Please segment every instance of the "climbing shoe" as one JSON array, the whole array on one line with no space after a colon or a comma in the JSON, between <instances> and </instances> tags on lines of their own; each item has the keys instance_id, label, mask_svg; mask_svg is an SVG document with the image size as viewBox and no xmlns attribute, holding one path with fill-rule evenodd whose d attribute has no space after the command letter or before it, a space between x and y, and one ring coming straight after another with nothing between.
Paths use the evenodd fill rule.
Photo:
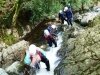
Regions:
<instances>
[{"instance_id":1,"label":"climbing shoe","mask_svg":"<svg viewBox=\"0 0 100 75\"><path fill-rule=\"evenodd\" d=\"M45 69L48 71L50 71L50 69L48 68Z\"/></svg>"},{"instance_id":2,"label":"climbing shoe","mask_svg":"<svg viewBox=\"0 0 100 75\"><path fill-rule=\"evenodd\" d=\"M54 46L57 47L57 46L58 45Z\"/></svg>"}]
</instances>

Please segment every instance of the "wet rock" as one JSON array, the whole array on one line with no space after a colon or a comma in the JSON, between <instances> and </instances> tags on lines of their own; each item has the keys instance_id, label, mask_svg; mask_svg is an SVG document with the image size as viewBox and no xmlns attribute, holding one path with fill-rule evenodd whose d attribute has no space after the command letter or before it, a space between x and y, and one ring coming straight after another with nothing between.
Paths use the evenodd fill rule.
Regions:
<instances>
[{"instance_id":1,"label":"wet rock","mask_svg":"<svg viewBox=\"0 0 100 75\"><path fill-rule=\"evenodd\" d=\"M4 70L6 70L6 72L14 73L18 74L18 68L20 64L20 63L21 62L17 61L15 62Z\"/></svg>"},{"instance_id":2,"label":"wet rock","mask_svg":"<svg viewBox=\"0 0 100 75\"><path fill-rule=\"evenodd\" d=\"M0 68L0 75L8 75L4 69Z\"/></svg>"}]
</instances>

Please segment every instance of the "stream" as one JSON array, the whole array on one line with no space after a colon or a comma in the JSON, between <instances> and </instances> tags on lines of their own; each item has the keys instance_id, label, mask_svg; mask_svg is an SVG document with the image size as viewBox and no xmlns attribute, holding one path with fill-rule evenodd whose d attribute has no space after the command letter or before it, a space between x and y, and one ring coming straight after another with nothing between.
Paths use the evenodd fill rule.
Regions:
<instances>
[{"instance_id":1,"label":"stream","mask_svg":"<svg viewBox=\"0 0 100 75\"><path fill-rule=\"evenodd\" d=\"M60 61L60 59L57 55L58 50L61 48L62 41L62 37L63 33L62 31L58 31L60 32L56 35L58 35L57 44L59 46L55 47L54 46L54 45L51 47L48 46L46 50L46 56L49 60L50 64L50 71L48 71L45 69L46 67L44 63L40 62L40 68L37 72L36 70L36 75L54 75L54 69L56 68ZM45 43L43 42L45 41L41 40L41 36L43 35L43 30L47 28L47 25L45 23L49 22L49 20L46 21L44 20L38 24L34 29L35 30L33 30L23 38L25 40L30 42L30 44L33 43L39 43L37 45L42 42L43 45ZM52 21L51 19L50 21Z\"/></svg>"},{"instance_id":2,"label":"stream","mask_svg":"<svg viewBox=\"0 0 100 75\"><path fill-rule=\"evenodd\" d=\"M49 59L50 63L50 71L48 71L45 69L46 67L44 63L40 62L40 70L36 72L36 75L54 75L54 71L55 67L59 64L60 60L59 62L60 58L57 56L57 52L61 47L62 39L62 35L63 35L61 31L59 34L58 32L58 36L57 45L59 46L55 47L54 46L52 47L48 47L46 53L46 57Z\"/></svg>"}]
</instances>

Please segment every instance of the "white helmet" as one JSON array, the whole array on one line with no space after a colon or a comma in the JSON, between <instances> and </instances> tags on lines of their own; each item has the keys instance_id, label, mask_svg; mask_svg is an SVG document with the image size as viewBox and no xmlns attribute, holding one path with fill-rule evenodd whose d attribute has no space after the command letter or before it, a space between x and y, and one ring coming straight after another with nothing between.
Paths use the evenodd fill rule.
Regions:
<instances>
[{"instance_id":1,"label":"white helmet","mask_svg":"<svg viewBox=\"0 0 100 75\"><path fill-rule=\"evenodd\" d=\"M37 54L36 53L36 51L37 47L33 44L32 43L29 47L29 53L33 55Z\"/></svg>"},{"instance_id":2,"label":"white helmet","mask_svg":"<svg viewBox=\"0 0 100 75\"><path fill-rule=\"evenodd\" d=\"M59 13L62 13L64 11L60 10Z\"/></svg>"},{"instance_id":3,"label":"white helmet","mask_svg":"<svg viewBox=\"0 0 100 75\"><path fill-rule=\"evenodd\" d=\"M54 25L50 26L54 29L56 28L56 25Z\"/></svg>"},{"instance_id":4,"label":"white helmet","mask_svg":"<svg viewBox=\"0 0 100 75\"><path fill-rule=\"evenodd\" d=\"M65 6L64 11L67 11L68 9L68 7L66 7Z\"/></svg>"},{"instance_id":5,"label":"white helmet","mask_svg":"<svg viewBox=\"0 0 100 75\"><path fill-rule=\"evenodd\" d=\"M50 35L49 31L46 29L44 31L45 36L46 35Z\"/></svg>"}]
</instances>

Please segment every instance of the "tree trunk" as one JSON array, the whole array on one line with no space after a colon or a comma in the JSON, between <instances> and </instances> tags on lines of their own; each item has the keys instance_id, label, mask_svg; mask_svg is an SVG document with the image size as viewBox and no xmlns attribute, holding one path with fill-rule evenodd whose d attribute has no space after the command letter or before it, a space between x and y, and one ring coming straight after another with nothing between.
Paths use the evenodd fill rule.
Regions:
<instances>
[{"instance_id":1,"label":"tree trunk","mask_svg":"<svg viewBox=\"0 0 100 75\"><path fill-rule=\"evenodd\" d=\"M15 12L12 19L12 35L16 36L14 37L19 37L18 32L16 27L17 23L18 13L19 15L19 10L21 3L19 1L21 0L17 0L14 6L15 8Z\"/></svg>"},{"instance_id":2,"label":"tree trunk","mask_svg":"<svg viewBox=\"0 0 100 75\"><path fill-rule=\"evenodd\" d=\"M83 14L84 12L84 3L82 1L81 10Z\"/></svg>"}]
</instances>

